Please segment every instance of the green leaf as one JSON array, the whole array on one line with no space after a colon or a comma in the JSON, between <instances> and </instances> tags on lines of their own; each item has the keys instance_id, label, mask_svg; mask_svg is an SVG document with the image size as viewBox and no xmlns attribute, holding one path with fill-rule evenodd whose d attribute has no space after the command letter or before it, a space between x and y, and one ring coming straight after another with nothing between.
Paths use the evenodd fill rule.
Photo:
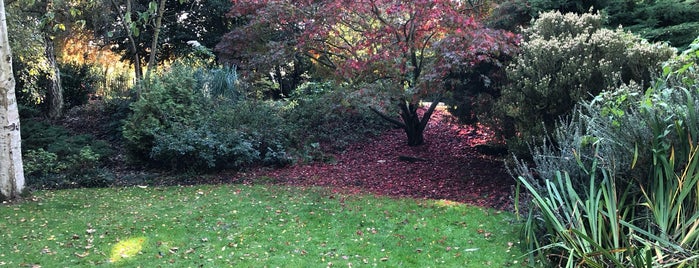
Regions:
<instances>
[{"instance_id":1,"label":"green leaf","mask_svg":"<svg viewBox=\"0 0 699 268\"><path fill-rule=\"evenodd\" d=\"M81 14L82 14L81 10L77 9L78 8L71 7L69 11L69 12L72 17L76 17Z\"/></svg>"},{"instance_id":2,"label":"green leaf","mask_svg":"<svg viewBox=\"0 0 699 268\"><path fill-rule=\"evenodd\" d=\"M152 14L156 14L158 7L158 5L156 1L151 1L149 4L148 13Z\"/></svg>"},{"instance_id":3,"label":"green leaf","mask_svg":"<svg viewBox=\"0 0 699 268\"><path fill-rule=\"evenodd\" d=\"M140 33L140 31L138 27L136 27L133 23L131 26L131 30L134 37L138 37Z\"/></svg>"},{"instance_id":4,"label":"green leaf","mask_svg":"<svg viewBox=\"0 0 699 268\"><path fill-rule=\"evenodd\" d=\"M66 29L65 25L61 23L58 24L57 23L54 27L54 30L59 29L57 30L65 31Z\"/></svg>"}]
</instances>

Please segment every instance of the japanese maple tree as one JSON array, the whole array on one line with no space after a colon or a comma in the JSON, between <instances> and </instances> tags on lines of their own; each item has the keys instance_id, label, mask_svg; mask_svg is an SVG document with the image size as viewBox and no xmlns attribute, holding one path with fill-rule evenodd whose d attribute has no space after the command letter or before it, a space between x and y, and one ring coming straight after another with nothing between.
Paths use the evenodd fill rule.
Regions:
<instances>
[{"instance_id":1,"label":"japanese maple tree","mask_svg":"<svg viewBox=\"0 0 699 268\"><path fill-rule=\"evenodd\" d=\"M408 146L424 144L423 132L443 93L447 90L445 79L450 72L460 68L468 68L482 61L497 61L500 54L513 54L519 39L513 33L484 28L479 22L488 6L481 1L433 0L362 0L358 1L338 0L324 1L302 0L266 0L244 1L234 0L230 15L241 19L243 25L227 35L218 46L220 55L224 60L243 55L252 49L270 62L301 56L310 58L318 65L332 70L335 77L361 90L364 84L382 84L382 90L388 91L399 108L399 119L383 113L380 107L371 107L381 117L403 128L408 138ZM420 101L429 96L432 103L423 113L418 113ZM258 35L266 35L266 38L254 38L255 28ZM247 44L240 42L244 36Z\"/></svg>"}]
</instances>

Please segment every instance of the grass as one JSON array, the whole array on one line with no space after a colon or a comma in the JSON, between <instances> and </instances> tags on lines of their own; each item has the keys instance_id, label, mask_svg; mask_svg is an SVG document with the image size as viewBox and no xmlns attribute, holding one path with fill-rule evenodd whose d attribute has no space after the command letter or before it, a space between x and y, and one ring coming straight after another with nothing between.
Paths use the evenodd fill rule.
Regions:
<instances>
[{"instance_id":1,"label":"grass","mask_svg":"<svg viewBox=\"0 0 699 268\"><path fill-rule=\"evenodd\" d=\"M490 267L519 266L523 258L518 246L518 227L512 214L441 200L396 199L369 195L346 195L319 188L304 189L276 186L254 185L201 185L185 187L141 187L39 191L23 203L0 206L0 266L57 267L101 266L134 267L174 266L179 267L371 267Z\"/></svg>"}]
</instances>

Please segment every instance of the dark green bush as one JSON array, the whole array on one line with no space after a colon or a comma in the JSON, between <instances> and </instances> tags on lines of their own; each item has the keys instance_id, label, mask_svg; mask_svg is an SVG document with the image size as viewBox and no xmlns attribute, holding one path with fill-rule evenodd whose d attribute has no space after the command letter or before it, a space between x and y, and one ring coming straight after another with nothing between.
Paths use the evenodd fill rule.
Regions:
<instances>
[{"instance_id":1,"label":"dark green bush","mask_svg":"<svg viewBox=\"0 0 699 268\"><path fill-rule=\"evenodd\" d=\"M284 117L287 107L285 107L283 102L273 101L266 101L246 100L237 103L235 106L224 109L217 110L213 119L216 124L223 127L223 130L228 129L234 129L240 132L253 146L258 152L262 164L269 165L286 165L290 163L291 159L291 153L287 151L295 146L293 128L291 124L295 123L287 121Z\"/></svg>"},{"instance_id":2,"label":"dark green bush","mask_svg":"<svg viewBox=\"0 0 699 268\"><path fill-rule=\"evenodd\" d=\"M112 174L103 168L105 161L113 152L109 144L104 141L98 140L89 135L74 135L64 128L44 122L24 118L22 122L22 147L26 181L28 186L34 188L96 187L109 185L114 179Z\"/></svg>"},{"instance_id":3,"label":"dark green bush","mask_svg":"<svg viewBox=\"0 0 699 268\"><path fill-rule=\"evenodd\" d=\"M291 157L285 152L290 145L290 135L283 119L279 115L279 108L270 102L241 101L232 106L221 106L213 110L212 114L199 118L199 124L194 128L178 123L174 124L170 129L155 136L154 145L150 153L150 159L167 165L176 169L205 170L232 168L239 168L255 164L272 165L285 165L291 162Z\"/></svg>"},{"instance_id":4,"label":"dark green bush","mask_svg":"<svg viewBox=\"0 0 699 268\"><path fill-rule=\"evenodd\" d=\"M317 94L302 94L292 101L296 103L286 119L297 128L295 137L306 145L314 143L329 144L335 149L342 149L351 143L363 140L370 136L375 135L388 128L388 124L368 108L373 107L383 109L383 103L391 103L386 96L382 95L380 90L372 89L368 86L361 90L351 90L339 88L328 90L328 85L324 84L301 86L301 90L312 92L317 92Z\"/></svg>"},{"instance_id":5,"label":"dark green bush","mask_svg":"<svg viewBox=\"0 0 699 268\"><path fill-rule=\"evenodd\" d=\"M613 27L622 25L627 29L649 40L656 41L664 41L675 47L682 49L687 49L689 44L699 35L699 2L695 1L644 1L622 0L612 0L606 5L605 12L609 15L608 24Z\"/></svg>"},{"instance_id":6,"label":"dark green bush","mask_svg":"<svg viewBox=\"0 0 699 268\"><path fill-rule=\"evenodd\" d=\"M154 146L151 150L150 159L165 164L174 169L183 170L203 170L229 168L236 168L253 163L260 160L260 153L251 141L233 129L229 130L218 129L209 122L203 120L203 123L194 128L175 123L168 131L155 136Z\"/></svg>"},{"instance_id":7,"label":"dark green bush","mask_svg":"<svg viewBox=\"0 0 699 268\"><path fill-rule=\"evenodd\" d=\"M233 68L204 69L176 64L169 70L143 85L143 93L140 99L131 105L133 113L125 120L123 133L128 147L135 160L155 166L196 171L203 171L242 167L256 164L279 165L289 164L290 158L285 151L290 145L290 134L281 115L282 108L273 102L261 101L246 101L237 88L237 76Z\"/></svg>"},{"instance_id":8,"label":"dark green bush","mask_svg":"<svg viewBox=\"0 0 699 268\"><path fill-rule=\"evenodd\" d=\"M180 64L174 64L170 70L159 76L152 77L150 81L143 81L140 86L142 93L139 100L131 104L132 113L123 124L123 135L126 141L126 145L133 157L137 160L148 160L155 143L156 137L162 133L170 133L174 125L179 124L183 126L196 129L200 123L199 119L206 117L205 112L211 108L206 106L206 100L202 92L196 89L197 82L194 77L194 70Z\"/></svg>"},{"instance_id":9,"label":"dark green bush","mask_svg":"<svg viewBox=\"0 0 699 268\"><path fill-rule=\"evenodd\" d=\"M104 80L104 78L95 67L85 64L61 64L59 67L61 74L61 81L63 90L64 108L67 110L73 107L85 104L88 102L90 95L95 94L99 82Z\"/></svg>"}]
</instances>

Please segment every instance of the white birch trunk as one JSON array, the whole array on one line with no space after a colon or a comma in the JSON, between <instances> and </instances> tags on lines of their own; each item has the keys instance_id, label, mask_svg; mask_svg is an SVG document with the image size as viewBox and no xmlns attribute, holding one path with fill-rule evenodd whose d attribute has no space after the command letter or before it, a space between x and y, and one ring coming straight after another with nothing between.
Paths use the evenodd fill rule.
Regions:
<instances>
[{"instance_id":1,"label":"white birch trunk","mask_svg":"<svg viewBox=\"0 0 699 268\"><path fill-rule=\"evenodd\" d=\"M15 95L15 82L13 77L11 52L9 44L5 11L4 0L0 0L0 199L13 199L18 198L24 187L24 177L21 150L21 145L20 126L18 108Z\"/></svg>"}]
</instances>

